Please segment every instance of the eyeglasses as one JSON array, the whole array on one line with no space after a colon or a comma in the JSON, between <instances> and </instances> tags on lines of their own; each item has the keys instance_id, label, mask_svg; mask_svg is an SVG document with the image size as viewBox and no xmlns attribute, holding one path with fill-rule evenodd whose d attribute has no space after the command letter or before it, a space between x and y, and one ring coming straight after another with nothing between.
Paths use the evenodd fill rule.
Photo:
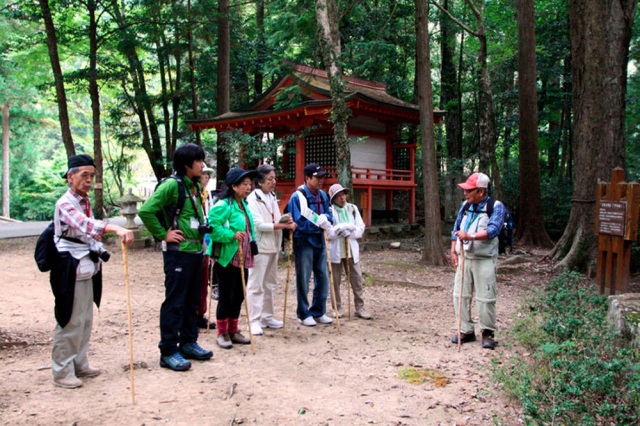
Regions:
<instances>
[{"instance_id":1,"label":"eyeglasses","mask_svg":"<svg viewBox=\"0 0 640 426\"><path fill-rule=\"evenodd\" d=\"M471 193L475 191L479 190L479 188L475 188L471 189L465 189L462 191L466 194Z\"/></svg>"},{"instance_id":2,"label":"eyeglasses","mask_svg":"<svg viewBox=\"0 0 640 426\"><path fill-rule=\"evenodd\" d=\"M269 177L265 179L267 180L265 181L273 182L277 182L277 178L275 177Z\"/></svg>"}]
</instances>

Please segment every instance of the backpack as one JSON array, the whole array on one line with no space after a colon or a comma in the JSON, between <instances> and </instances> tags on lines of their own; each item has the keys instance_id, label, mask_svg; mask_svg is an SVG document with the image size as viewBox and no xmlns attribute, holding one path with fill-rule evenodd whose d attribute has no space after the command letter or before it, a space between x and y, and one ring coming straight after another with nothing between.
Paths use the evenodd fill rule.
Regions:
<instances>
[{"instance_id":1,"label":"backpack","mask_svg":"<svg viewBox=\"0 0 640 426\"><path fill-rule=\"evenodd\" d=\"M187 195L186 194L186 188L184 182L181 177L176 174L172 174L172 175L159 181L154 189L154 193L167 179L175 179L178 184L178 200L176 204L165 206L163 209L156 212L156 216L164 230L168 230L172 227L179 230L177 220L184 206Z\"/></svg>"},{"instance_id":2,"label":"backpack","mask_svg":"<svg viewBox=\"0 0 640 426\"><path fill-rule=\"evenodd\" d=\"M511 252L513 249L513 218L509 211L505 208L505 216L503 226L498 234L499 248L499 254L505 254L508 246ZM496 200L490 197L489 197L485 206L487 214L490 218L493 212ZM464 215L470 210L470 203L466 202L463 207Z\"/></svg>"},{"instance_id":3,"label":"backpack","mask_svg":"<svg viewBox=\"0 0 640 426\"><path fill-rule=\"evenodd\" d=\"M34 257L39 270L42 272L49 272L59 259L58 251L55 245L54 238L55 230L53 220L39 236L35 246Z\"/></svg>"}]
</instances>

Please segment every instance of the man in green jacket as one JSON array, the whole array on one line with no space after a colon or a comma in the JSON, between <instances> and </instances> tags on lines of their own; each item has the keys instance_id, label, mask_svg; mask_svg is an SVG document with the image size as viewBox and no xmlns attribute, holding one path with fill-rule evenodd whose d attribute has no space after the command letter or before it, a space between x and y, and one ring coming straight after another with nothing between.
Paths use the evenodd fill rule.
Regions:
<instances>
[{"instance_id":1,"label":"man in green jacket","mask_svg":"<svg viewBox=\"0 0 640 426\"><path fill-rule=\"evenodd\" d=\"M160 325L161 339L159 346L161 354L160 366L177 371L186 371L191 367L191 363L185 359L209 360L214 354L200 347L197 342L198 332L196 312L200 301L200 290L203 254L203 239L206 228L198 181L204 167L204 152L201 147L194 144L186 144L175 150L173 162L174 175L160 184L152 195L139 210L138 215L150 233L157 239L162 241L165 278L165 299L160 310ZM179 206L180 193L183 190L183 205Z\"/></svg>"}]
</instances>

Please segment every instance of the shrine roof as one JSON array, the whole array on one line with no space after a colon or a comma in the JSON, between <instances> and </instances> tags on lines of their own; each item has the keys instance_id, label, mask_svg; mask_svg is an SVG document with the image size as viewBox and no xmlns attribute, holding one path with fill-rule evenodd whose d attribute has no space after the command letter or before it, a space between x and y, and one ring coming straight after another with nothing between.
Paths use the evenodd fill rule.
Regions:
<instances>
[{"instance_id":1,"label":"shrine roof","mask_svg":"<svg viewBox=\"0 0 640 426\"><path fill-rule=\"evenodd\" d=\"M308 110L317 107L322 108L326 113L327 107L331 108L330 83L325 71L298 64L291 64L291 71L277 79L263 94L247 105L235 111L228 112L219 116L212 118L189 120L185 122L195 128L205 128L218 127L224 124L233 122L237 124L246 119L254 119L278 116L303 112L303 115L309 115ZM369 110L381 107L386 113L405 119L398 121L415 122L418 118L419 106L402 100L387 93L385 83L369 81L353 77L345 77L345 98L349 107L359 109L368 103ZM294 105L275 109L276 99L282 90L294 85L300 86L304 100ZM446 111L434 110L434 120L439 121Z\"/></svg>"}]
</instances>

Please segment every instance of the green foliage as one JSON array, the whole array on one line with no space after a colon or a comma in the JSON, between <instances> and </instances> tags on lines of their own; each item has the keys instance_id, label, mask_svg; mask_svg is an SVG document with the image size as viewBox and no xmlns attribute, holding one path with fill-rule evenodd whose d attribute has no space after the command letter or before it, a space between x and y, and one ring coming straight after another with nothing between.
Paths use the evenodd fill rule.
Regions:
<instances>
[{"instance_id":1,"label":"green foliage","mask_svg":"<svg viewBox=\"0 0 640 426\"><path fill-rule=\"evenodd\" d=\"M605 297L598 294L593 285L587 282L578 273L566 271L551 282L523 311L525 317L519 320L513 331L514 338L531 356L516 355L501 366L495 368L495 379L503 383L505 391L521 401L527 424L637 424L640 413L640 366L637 355L620 336L613 333L607 321L607 302Z\"/></svg>"}]
</instances>

